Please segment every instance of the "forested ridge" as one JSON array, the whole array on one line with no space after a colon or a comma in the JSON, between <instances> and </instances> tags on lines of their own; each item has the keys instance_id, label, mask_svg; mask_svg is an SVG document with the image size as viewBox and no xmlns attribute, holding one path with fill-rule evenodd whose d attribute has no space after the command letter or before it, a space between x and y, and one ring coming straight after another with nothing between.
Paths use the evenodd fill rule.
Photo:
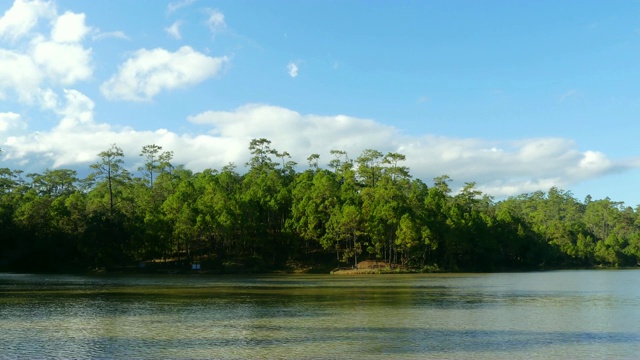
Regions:
<instances>
[{"instance_id":1,"label":"forested ridge","mask_svg":"<svg viewBox=\"0 0 640 360\"><path fill-rule=\"evenodd\" d=\"M319 167L320 158L316 153L309 156L308 170L298 172L288 153L275 150L268 139L254 139L249 143L250 160L241 174L233 164L196 173L172 164L173 153L157 145L146 145L140 150L142 165L134 172L127 171L122 150L115 144L99 154L99 160L90 166L90 175L80 180L75 170L63 169L47 170L40 174L25 174L19 170L0 168L0 271L83 271L92 269L134 267L144 263L147 267L187 269L192 262L199 262L205 271L263 271L286 268L287 264L324 264L327 268L351 266L364 259L377 259L395 267L409 268L426 271L493 271L558 267L637 266L640 259L640 220L638 210L610 200L576 199L571 192L553 188L496 201L469 182L455 195L449 185L451 179L445 175L435 178L430 185L412 177L401 154L367 149L353 159L344 151L332 150L327 169Z\"/></svg>"}]
</instances>

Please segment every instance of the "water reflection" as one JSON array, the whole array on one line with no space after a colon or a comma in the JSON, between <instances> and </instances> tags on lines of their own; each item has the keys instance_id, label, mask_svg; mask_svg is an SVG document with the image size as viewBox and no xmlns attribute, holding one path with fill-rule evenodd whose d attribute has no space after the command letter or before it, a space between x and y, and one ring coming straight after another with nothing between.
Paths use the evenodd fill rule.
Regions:
<instances>
[{"instance_id":1,"label":"water reflection","mask_svg":"<svg viewBox=\"0 0 640 360\"><path fill-rule=\"evenodd\" d=\"M329 276L261 276L257 277L207 276L111 276L85 277L0 274L0 343L5 344L1 357L96 358L351 358L577 358L631 358L640 344L640 271L570 271L541 273L335 277Z\"/></svg>"}]
</instances>

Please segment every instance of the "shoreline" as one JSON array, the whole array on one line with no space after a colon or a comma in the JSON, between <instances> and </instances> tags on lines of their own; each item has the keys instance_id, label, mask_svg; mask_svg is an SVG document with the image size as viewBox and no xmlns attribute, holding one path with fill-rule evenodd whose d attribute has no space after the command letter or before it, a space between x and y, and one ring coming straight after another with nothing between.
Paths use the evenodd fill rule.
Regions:
<instances>
[{"instance_id":1,"label":"shoreline","mask_svg":"<svg viewBox=\"0 0 640 360\"><path fill-rule=\"evenodd\" d=\"M218 268L193 270L189 268L142 268L131 266L105 268L105 267L81 270L57 271L24 271L27 269L0 269L0 273L56 275L175 275L279 275L332 275L341 276L364 275L413 274L438 274L481 273L485 274L556 271L567 270L627 270L640 269L640 266L627 266L623 267L598 265L590 266L566 266L521 268L507 269L500 269L492 271L446 270L436 266L427 268L411 268L399 266L397 267L383 266L348 268L337 268L325 265L307 265L297 264L284 268L275 268L271 269L265 268L238 267Z\"/></svg>"}]
</instances>

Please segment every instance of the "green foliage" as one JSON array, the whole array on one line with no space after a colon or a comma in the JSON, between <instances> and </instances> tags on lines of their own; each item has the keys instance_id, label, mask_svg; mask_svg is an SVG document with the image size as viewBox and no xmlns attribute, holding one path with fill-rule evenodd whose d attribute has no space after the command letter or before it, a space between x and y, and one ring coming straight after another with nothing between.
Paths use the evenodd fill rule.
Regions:
<instances>
[{"instance_id":1,"label":"green foliage","mask_svg":"<svg viewBox=\"0 0 640 360\"><path fill-rule=\"evenodd\" d=\"M172 167L170 162L173 157L173 152L169 151L162 152L162 147L156 144L144 145L139 156L143 157L145 161L143 165L138 168L139 171L143 172L144 177L147 178L149 188L153 186L155 180L154 175L160 174L169 171Z\"/></svg>"},{"instance_id":2,"label":"green foliage","mask_svg":"<svg viewBox=\"0 0 640 360\"><path fill-rule=\"evenodd\" d=\"M431 186L411 177L408 167L403 166L405 155L367 149L353 162L344 150L332 150L328 170L319 167L319 154L308 156L309 169L298 173L288 152L275 150L268 139L253 139L249 145L250 159L242 175L232 163L219 170L208 169L195 174L181 165L171 165L173 153L155 144L143 146L141 152L140 177L132 177L125 163L123 150L114 145L98 154L98 161L90 166L91 174L85 179L78 179L76 171L65 169L46 170L41 174L23 175L22 171L0 168L0 270L51 271L132 265L147 261L161 262L178 270L196 260L215 271L283 268L288 261L324 263L333 266L356 266L361 259L375 259L397 268L478 271L573 266L637 266L640 262L640 219L638 211L610 199L577 201L570 192L556 188L521 195L496 202L469 181L460 189L451 189L451 179L446 175L435 177Z\"/></svg>"}]
</instances>

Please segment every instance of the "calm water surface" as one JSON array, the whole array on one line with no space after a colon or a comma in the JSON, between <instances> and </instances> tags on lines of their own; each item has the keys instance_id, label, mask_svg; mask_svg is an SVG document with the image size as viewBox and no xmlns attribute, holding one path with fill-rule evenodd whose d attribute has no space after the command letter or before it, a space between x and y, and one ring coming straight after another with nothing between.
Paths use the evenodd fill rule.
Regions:
<instances>
[{"instance_id":1,"label":"calm water surface","mask_svg":"<svg viewBox=\"0 0 640 360\"><path fill-rule=\"evenodd\" d=\"M640 354L640 270L605 270L498 274L335 276L295 275L249 277L189 275L155 276L64 276L0 274L0 358L131 358L154 359L182 358L259 359L451 359L565 359L638 358Z\"/></svg>"}]
</instances>

